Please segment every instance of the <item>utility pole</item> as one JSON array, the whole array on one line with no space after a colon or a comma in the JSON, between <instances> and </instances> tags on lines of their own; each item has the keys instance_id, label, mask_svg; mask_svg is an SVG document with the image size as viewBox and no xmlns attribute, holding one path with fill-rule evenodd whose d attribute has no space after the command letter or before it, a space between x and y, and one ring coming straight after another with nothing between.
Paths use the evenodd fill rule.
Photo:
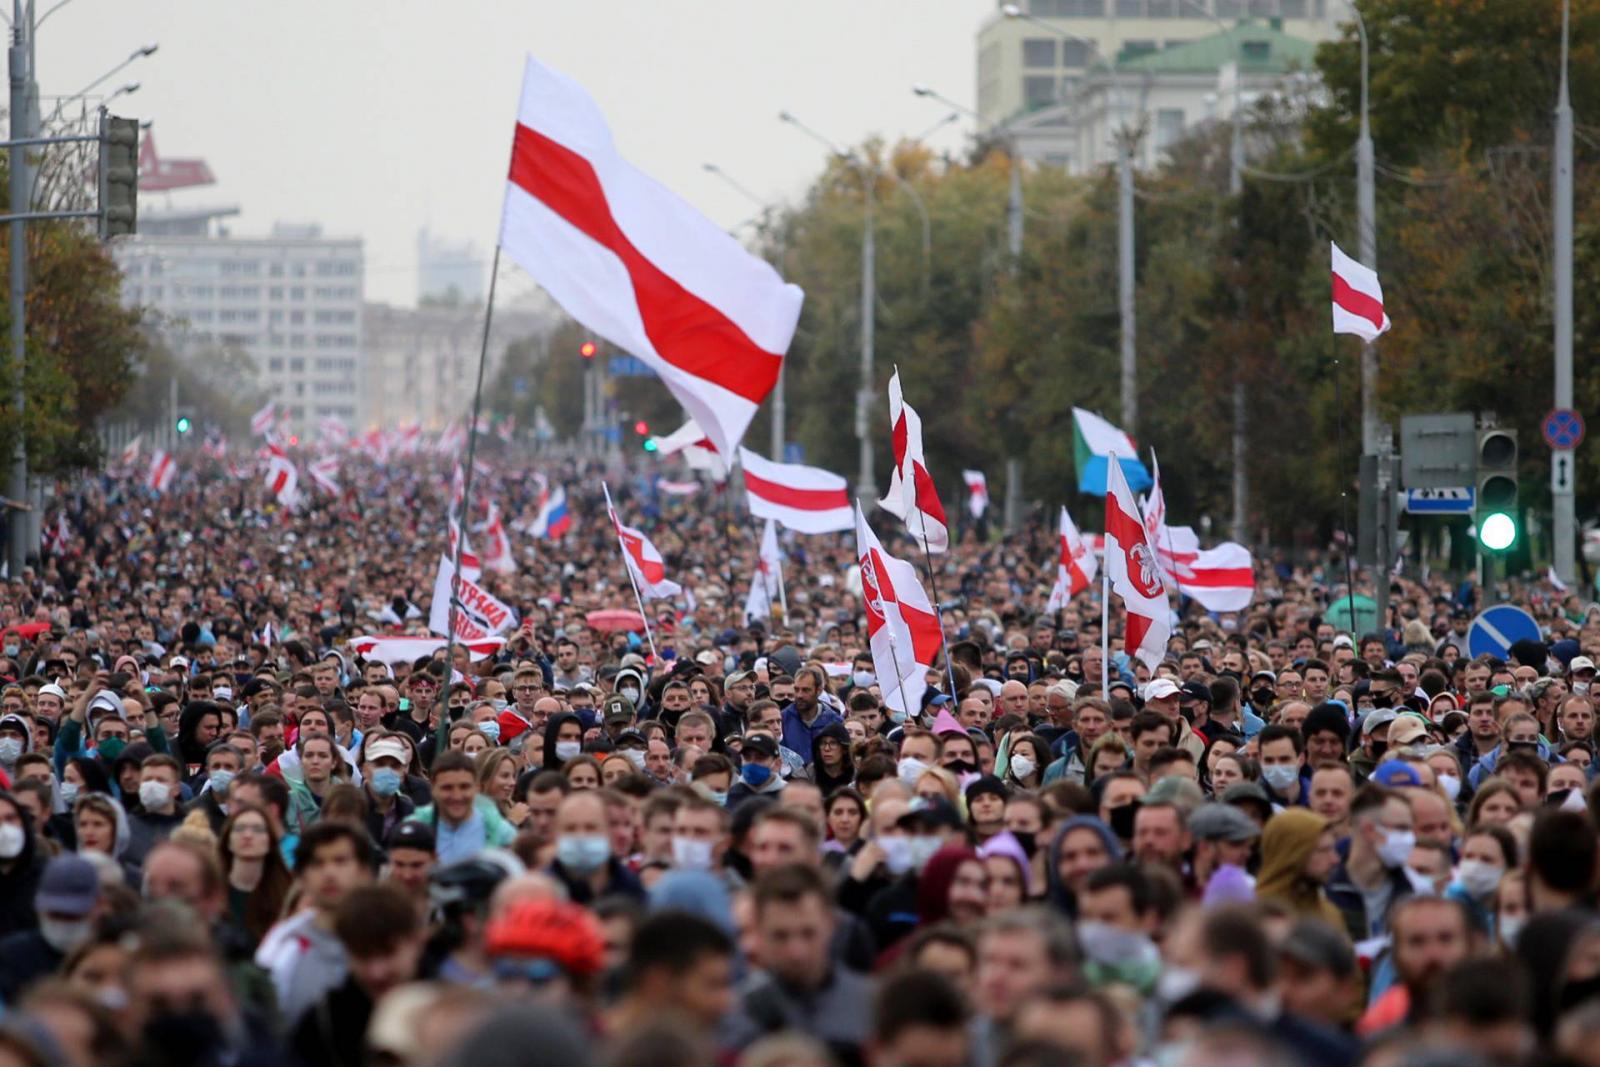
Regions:
<instances>
[{"instance_id":1,"label":"utility pole","mask_svg":"<svg viewBox=\"0 0 1600 1067\"><path fill-rule=\"evenodd\" d=\"M1007 207L1008 247L1013 273L1020 268L1024 232L1022 173L1023 161L1016 136L1013 132L1008 138L1010 161L1010 182Z\"/></svg>"},{"instance_id":2,"label":"utility pole","mask_svg":"<svg viewBox=\"0 0 1600 1067\"><path fill-rule=\"evenodd\" d=\"M1573 403L1573 113L1569 98L1568 71L1570 2L1562 3L1561 69L1555 123L1554 168L1554 362L1555 408L1570 409ZM1568 476L1552 478L1554 567L1558 576L1566 583L1575 581L1575 453L1569 452L1565 457L1552 453L1553 467L1565 461Z\"/></svg>"},{"instance_id":3,"label":"utility pole","mask_svg":"<svg viewBox=\"0 0 1600 1067\"><path fill-rule=\"evenodd\" d=\"M1376 271L1374 151L1369 122L1369 43L1363 18L1353 2L1350 6L1355 19L1360 41L1360 109L1357 148L1357 193L1358 255L1363 264ZM1380 447L1383 429L1380 425L1377 408L1378 374L1378 358L1375 343L1367 342L1363 345L1361 359L1362 407L1362 455L1373 463L1386 449ZM1381 603L1387 599L1382 591L1388 587L1387 564L1379 553L1373 560L1372 583ZM1364 516L1377 514L1375 501L1363 501L1360 513ZM1378 479L1362 484L1362 492L1377 492ZM1387 617L1379 617L1379 630L1387 629ZM1375 538L1372 543L1381 547L1380 540Z\"/></svg>"},{"instance_id":4,"label":"utility pole","mask_svg":"<svg viewBox=\"0 0 1600 1067\"><path fill-rule=\"evenodd\" d=\"M1247 428L1248 424L1248 400L1243 371L1243 354L1236 351L1232 390L1233 424L1232 428L1233 498L1232 534L1235 542L1248 545L1248 507L1249 497ZM1234 97L1231 127L1229 182L1229 195L1237 203L1242 195L1243 159L1240 83L1243 73L1238 61L1240 57L1235 48ZM1237 295L1242 310L1243 294L1241 290Z\"/></svg>"},{"instance_id":5,"label":"utility pole","mask_svg":"<svg viewBox=\"0 0 1600 1067\"><path fill-rule=\"evenodd\" d=\"M1134 189L1132 159L1132 130L1126 127L1117 135L1119 203L1118 226L1119 284L1119 306L1121 325L1121 380L1120 384L1122 428L1130 435L1137 435L1138 412L1135 311L1134 216Z\"/></svg>"},{"instance_id":6,"label":"utility pole","mask_svg":"<svg viewBox=\"0 0 1600 1067\"><path fill-rule=\"evenodd\" d=\"M28 212L31 181L26 148L21 147L10 150L9 169L11 212L15 216L10 224L10 349L12 357L12 424L15 435L11 467L8 480L8 563L10 576L17 579L25 568L27 552L27 512L22 508L28 497L28 467L25 434L25 401L26 331L25 302L27 282L26 221L20 217ZM13 140L22 140L37 136L30 125L33 111L28 98L31 73L27 62L31 46L30 21L25 19L21 0L13 0L12 41L8 51L10 90L10 132Z\"/></svg>"},{"instance_id":7,"label":"utility pole","mask_svg":"<svg viewBox=\"0 0 1600 1067\"><path fill-rule=\"evenodd\" d=\"M875 202L874 176L863 168L862 173L865 195L865 219L862 250L861 307L861 386L856 405L856 428L860 450L860 464L856 491L858 496L873 501L878 495L875 482L873 451L869 414L874 397L875 293Z\"/></svg>"}]
</instances>

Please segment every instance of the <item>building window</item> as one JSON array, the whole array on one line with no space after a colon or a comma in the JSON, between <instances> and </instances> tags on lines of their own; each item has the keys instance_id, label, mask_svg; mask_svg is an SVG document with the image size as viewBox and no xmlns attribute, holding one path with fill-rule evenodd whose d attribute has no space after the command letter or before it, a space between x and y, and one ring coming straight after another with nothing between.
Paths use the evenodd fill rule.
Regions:
<instances>
[{"instance_id":1,"label":"building window","mask_svg":"<svg viewBox=\"0 0 1600 1067\"><path fill-rule=\"evenodd\" d=\"M1023 79L1024 104L1027 108L1034 109L1048 106L1056 102L1057 86L1056 79L1052 76L1028 76Z\"/></svg>"},{"instance_id":2,"label":"building window","mask_svg":"<svg viewBox=\"0 0 1600 1067\"><path fill-rule=\"evenodd\" d=\"M270 373L282 373L284 362L282 358L272 358L268 360L268 369Z\"/></svg>"},{"instance_id":3,"label":"building window","mask_svg":"<svg viewBox=\"0 0 1600 1067\"><path fill-rule=\"evenodd\" d=\"M284 290L282 286L272 286L269 290L269 299L277 301L282 301L284 294Z\"/></svg>"},{"instance_id":4,"label":"building window","mask_svg":"<svg viewBox=\"0 0 1600 1067\"><path fill-rule=\"evenodd\" d=\"M1027 68L1053 68L1056 64L1056 40L1043 38L1027 38L1022 41L1023 55L1023 66Z\"/></svg>"},{"instance_id":5,"label":"building window","mask_svg":"<svg viewBox=\"0 0 1600 1067\"><path fill-rule=\"evenodd\" d=\"M290 289L290 297L291 301L303 301L305 298L305 291L304 287L297 286Z\"/></svg>"},{"instance_id":6,"label":"building window","mask_svg":"<svg viewBox=\"0 0 1600 1067\"><path fill-rule=\"evenodd\" d=\"M1175 17L1178 13L1179 0L1147 0L1147 17Z\"/></svg>"},{"instance_id":7,"label":"building window","mask_svg":"<svg viewBox=\"0 0 1600 1067\"><path fill-rule=\"evenodd\" d=\"M305 370L305 359L302 357L294 357L289 360L289 369L291 373L303 373Z\"/></svg>"},{"instance_id":8,"label":"building window","mask_svg":"<svg viewBox=\"0 0 1600 1067\"><path fill-rule=\"evenodd\" d=\"M278 262L273 262L269 268L269 275L272 277L281 277L283 273L283 265Z\"/></svg>"},{"instance_id":9,"label":"building window","mask_svg":"<svg viewBox=\"0 0 1600 1067\"><path fill-rule=\"evenodd\" d=\"M1093 50L1087 42L1071 39L1062 41L1062 65L1071 68L1087 67L1093 54Z\"/></svg>"},{"instance_id":10,"label":"building window","mask_svg":"<svg viewBox=\"0 0 1600 1067\"><path fill-rule=\"evenodd\" d=\"M1240 49L1243 61L1247 63L1265 63L1269 61L1271 54L1271 41L1259 40L1247 40L1241 43Z\"/></svg>"},{"instance_id":11,"label":"building window","mask_svg":"<svg viewBox=\"0 0 1600 1067\"><path fill-rule=\"evenodd\" d=\"M1181 109L1159 109L1156 114L1155 145L1158 150L1166 150L1182 138L1185 124L1185 112Z\"/></svg>"},{"instance_id":12,"label":"building window","mask_svg":"<svg viewBox=\"0 0 1600 1067\"><path fill-rule=\"evenodd\" d=\"M300 325L304 324L305 318L305 312L296 310L290 312L290 323L294 325Z\"/></svg>"},{"instance_id":13,"label":"building window","mask_svg":"<svg viewBox=\"0 0 1600 1067\"><path fill-rule=\"evenodd\" d=\"M1115 17L1131 17L1136 18L1144 16L1144 0L1115 0Z\"/></svg>"},{"instance_id":14,"label":"building window","mask_svg":"<svg viewBox=\"0 0 1600 1067\"><path fill-rule=\"evenodd\" d=\"M1280 0L1280 17L1287 18L1307 18L1309 13L1307 0Z\"/></svg>"}]
</instances>

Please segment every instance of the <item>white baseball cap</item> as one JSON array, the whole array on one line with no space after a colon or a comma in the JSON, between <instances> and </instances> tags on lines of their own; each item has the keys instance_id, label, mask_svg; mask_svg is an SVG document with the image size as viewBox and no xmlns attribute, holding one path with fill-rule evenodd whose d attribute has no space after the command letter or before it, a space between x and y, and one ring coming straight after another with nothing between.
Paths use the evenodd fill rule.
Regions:
<instances>
[{"instance_id":1,"label":"white baseball cap","mask_svg":"<svg viewBox=\"0 0 1600 1067\"><path fill-rule=\"evenodd\" d=\"M1173 680L1167 677L1159 677L1146 684L1144 697L1145 701L1164 699L1176 696L1180 693L1180 688Z\"/></svg>"},{"instance_id":2,"label":"white baseball cap","mask_svg":"<svg viewBox=\"0 0 1600 1067\"><path fill-rule=\"evenodd\" d=\"M63 701L67 700L67 694L60 686L54 683L48 683L39 687L38 695L52 695Z\"/></svg>"},{"instance_id":3,"label":"white baseball cap","mask_svg":"<svg viewBox=\"0 0 1600 1067\"><path fill-rule=\"evenodd\" d=\"M1586 656L1576 656L1570 662L1568 668L1570 674L1575 674L1580 671L1585 670L1592 672L1597 670L1596 665L1592 659Z\"/></svg>"},{"instance_id":4,"label":"white baseball cap","mask_svg":"<svg viewBox=\"0 0 1600 1067\"><path fill-rule=\"evenodd\" d=\"M370 762L381 758L391 758L395 760L403 767L409 763L409 753L403 743L397 740L385 737L375 740L366 747L365 754L365 759Z\"/></svg>"}]
</instances>

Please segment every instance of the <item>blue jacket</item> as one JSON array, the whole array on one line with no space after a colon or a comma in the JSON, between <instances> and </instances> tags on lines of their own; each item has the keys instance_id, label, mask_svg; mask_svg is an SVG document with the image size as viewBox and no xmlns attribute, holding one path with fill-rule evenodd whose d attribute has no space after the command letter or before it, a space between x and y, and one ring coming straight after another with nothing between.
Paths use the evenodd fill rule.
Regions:
<instances>
[{"instance_id":1,"label":"blue jacket","mask_svg":"<svg viewBox=\"0 0 1600 1067\"><path fill-rule=\"evenodd\" d=\"M842 725L844 719L828 705L820 704L815 720L809 726L804 722L794 704L790 704L782 711L782 730L781 745L801 755L812 752L814 738L830 725Z\"/></svg>"}]
</instances>

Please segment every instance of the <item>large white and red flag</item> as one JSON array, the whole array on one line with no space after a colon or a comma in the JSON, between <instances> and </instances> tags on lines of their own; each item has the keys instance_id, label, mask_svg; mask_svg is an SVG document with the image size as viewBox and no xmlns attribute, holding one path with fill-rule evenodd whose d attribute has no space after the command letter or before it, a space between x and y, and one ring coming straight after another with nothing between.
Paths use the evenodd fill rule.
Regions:
<instances>
[{"instance_id":1,"label":"large white and red flag","mask_svg":"<svg viewBox=\"0 0 1600 1067\"><path fill-rule=\"evenodd\" d=\"M718 482L726 481L728 469L727 464L696 421L692 418L672 434L649 438L655 446L656 455L663 457L680 453L690 468L708 473Z\"/></svg>"},{"instance_id":2,"label":"large white and red flag","mask_svg":"<svg viewBox=\"0 0 1600 1067\"><path fill-rule=\"evenodd\" d=\"M1227 612L1243 610L1254 597L1253 560L1248 549L1231 541L1202 551L1197 533L1190 526L1172 526L1165 523L1166 509L1158 462L1152 448L1152 487L1144 508L1144 526L1148 541L1155 553L1166 587L1197 602L1209 612Z\"/></svg>"},{"instance_id":3,"label":"large white and red flag","mask_svg":"<svg viewBox=\"0 0 1600 1067\"><path fill-rule=\"evenodd\" d=\"M777 463L760 456L745 447L739 451L749 505L753 516L771 519L796 532L817 534L851 529L854 520L844 478L823 469L796 464Z\"/></svg>"},{"instance_id":4,"label":"large white and red flag","mask_svg":"<svg viewBox=\"0 0 1600 1067\"><path fill-rule=\"evenodd\" d=\"M622 524L611 502L607 488L606 495L608 513L623 550L624 560L636 585L640 599L668 599L682 593L682 586L666 578L664 559L647 536L640 531Z\"/></svg>"},{"instance_id":5,"label":"large white and red flag","mask_svg":"<svg viewBox=\"0 0 1600 1067\"><path fill-rule=\"evenodd\" d=\"M392 666L402 662L410 663L446 647L447 639L443 637L403 635L364 635L351 639L350 648L365 660L383 662ZM491 637L464 640L459 643L467 649L471 660L478 661L497 653L505 643L503 638Z\"/></svg>"},{"instance_id":6,"label":"large white and red flag","mask_svg":"<svg viewBox=\"0 0 1600 1067\"><path fill-rule=\"evenodd\" d=\"M886 553L857 505L854 511L859 571L871 655L882 696L887 706L914 715L921 711L922 697L927 687L926 676L936 662L943 641L939 617L918 580L914 566Z\"/></svg>"},{"instance_id":7,"label":"large white and red flag","mask_svg":"<svg viewBox=\"0 0 1600 1067\"><path fill-rule=\"evenodd\" d=\"M1124 637L1125 650L1154 670L1164 657L1171 626L1169 605L1158 561L1148 540L1139 509L1121 467L1113 456L1107 470L1104 564L1111 589L1123 602L1126 613Z\"/></svg>"},{"instance_id":8,"label":"large white and red flag","mask_svg":"<svg viewBox=\"0 0 1600 1067\"><path fill-rule=\"evenodd\" d=\"M483 523L473 527L473 532L481 537L479 553L483 568L501 574L515 574L516 564L503 519L497 506L491 501L487 520Z\"/></svg>"},{"instance_id":9,"label":"large white and red flag","mask_svg":"<svg viewBox=\"0 0 1600 1067\"><path fill-rule=\"evenodd\" d=\"M648 365L700 425L721 456L733 456L755 411L774 386L798 320L803 293L686 202L621 157L600 108L580 85L529 57L524 74L500 239L502 247L577 321Z\"/></svg>"},{"instance_id":10,"label":"large white and red flag","mask_svg":"<svg viewBox=\"0 0 1600 1067\"><path fill-rule=\"evenodd\" d=\"M276 417L275 403L269 400L264 406L252 415L250 423L252 432L259 436L265 436L272 430Z\"/></svg>"},{"instance_id":11,"label":"large white and red flag","mask_svg":"<svg viewBox=\"0 0 1600 1067\"><path fill-rule=\"evenodd\" d=\"M145 481L148 488L158 493L165 493L176 475L177 469L176 458L167 450L157 450L152 455L151 462L147 472Z\"/></svg>"},{"instance_id":12,"label":"large white and red flag","mask_svg":"<svg viewBox=\"0 0 1600 1067\"><path fill-rule=\"evenodd\" d=\"M308 473L312 481L320 490L337 497L341 490L338 480L340 464L337 456L325 456L314 461L308 465Z\"/></svg>"},{"instance_id":13,"label":"large white and red flag","mask_svg":"<svg viewBox=\"0 0 1600 1067\"><path fill-rule=\"evenodd\" d=\"M1348 256L1335 244L1330 241L1332 276L1332 319L1334 332L1355 334L1370 343L1392 326L1384 308L1382 289L1375 271Z\"/></svg>"},{"instance_id":14,"label":"large white and red flag","mask_svg":"<svg viewBox=\"0 0 1600 1067\"><path fill-rule=\"evenodd\" d=\"M474 581L482 577L482 560L471 547L470 538L462 540L459 551L460 570L463 576ZM460 519L453 514L447 525L448 553L450 559L457 558L457 540L462 537Z\"/></svg>"},{"instance_id":15,"label":"large white and red flag","mask_svg":"<svg viewBox=\"0 0 1600 1067\"><path fill-rule=\"evenodd\" d=\"M269 446L265 484L280 505L291 508L297 505L299 499L297 467L280 446L274 444Z\"/></svg>"},{"instance_id":16,"label":"large white and red flag","mask_svg":"<svg viewBox=\"0 0 1600 1067\"><path fill-rule=\"evenodd\" d=\"M130 470L140 454L142 446L142 432L133 436L124 447L120 455L120 465L126 470Z\"/></svg>"},{"instance_id":17,"label":"large white and red flag","mask_svg":"<svg viewBox=\"0 0 1600 1067\"><path fill-rule=\"evenodd\" d=\"M878 505L905 521L909 533L931 553L947 551L949 543L948 521L924 458L920 417L904 400L897 367L888 382L892 446L895 462L888 489Z\"/></svg>"},{"instance_id":18,"label":"large white and red flag","mask_svg":"<svg viewBox=\"0 0 1600 1067\"><path fill-rule=\"evenodd\" d=\"M962 472L963 480L968 492L968 511L974 519L981 519L986 512L989 500L986 478L982 471L967 469Z\"/></svg>"},{"instance_id":19,"label":"large white and red flag","mask_svg":"<svg viewBox=\"0 0 1600 1067\"><path fill-rule=\"evenodd\" d=\"M1055 611L1064 608L1073 597L1088 587L1097 573L1099 562L1079 533L1066 508L1062 507L1060 513L1057 578L1046 606L1046 611Z\"/></svg>"}]
</instances>

